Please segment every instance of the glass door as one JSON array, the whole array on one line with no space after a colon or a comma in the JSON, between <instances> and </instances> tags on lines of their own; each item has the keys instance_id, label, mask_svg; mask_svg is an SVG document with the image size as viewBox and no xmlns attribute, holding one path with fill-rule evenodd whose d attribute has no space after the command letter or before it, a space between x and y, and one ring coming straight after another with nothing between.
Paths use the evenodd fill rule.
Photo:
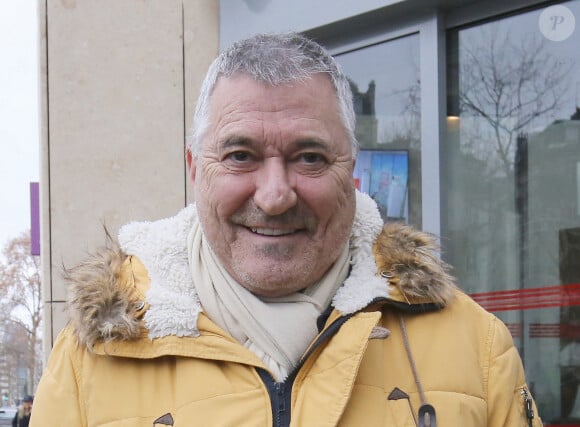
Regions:
<instances>
[{"instance_id":1,"label":"glass door","mask_svg":"<svg viewBox=\"0 0 580 427\"><path fill-rule=\"evenodd\" d=\"M442 229L445 259L453 265L462 287L486 308L499 316L509 327L524 361L528 378L544 421L556 425L580 425L580 210L580 30L580 0L574 0L448 31L447 44L447 137L442 146Z\"/></svg>"}]
</instances>

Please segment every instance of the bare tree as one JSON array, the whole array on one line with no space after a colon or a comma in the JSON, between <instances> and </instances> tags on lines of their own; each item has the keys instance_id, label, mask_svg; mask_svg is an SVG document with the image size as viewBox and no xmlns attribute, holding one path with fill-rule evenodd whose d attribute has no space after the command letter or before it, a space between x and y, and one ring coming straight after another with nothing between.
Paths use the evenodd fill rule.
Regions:
<instances>
[{"instance_id":1,"label":"bare tree","mask_svg":"<svg viewBox=\"0 0 580 427\"><path fill-rule=\"evenodd\" d=\"M42 314L41 280L40 263L39 257L31 255L30 246L30 232L25 232L6 243L0 258L0 318L3 330L0 336L5 360L20 361L26 369L27 374L25 390L17 390L18 393L32 393L39 375L38 369L40 358L40 345Z\"/></svg>"},{"instance_id":2,"label":"bare tree","mask_svg":"<svg viewBox=\"0 0 580 427\"><path fill-rule=\"evenodd\" d=\"M478 138L466 138L461 142L470 144L469 150L477 157L489 155L489 143L493 144L495 162L488 161L488 166L496 165L497 169L489 172L509 176L513 169L516 140L519 133L527 132L536 126L546 126L564 104L569 86L568 79L574 64L565 62L548 49L544 39L534 34L518 38L513 37L509 30L498 23L489 28L489 33L478 33L476 37L466 38L460 47L461 79L459 83L459 108L463 115L479 117L490 126L486 133L478 132Z\"/></svg>"},{"instance_id":3,"label":"bare tree","mask_svg":"<svg viewBox=\"0 0 580 427\"><path fill-rule=\"evenodd\" d=\"M398 145L402 142L408 149L421 150L421 86L419 65L414 62L408 65L409 73L415 77L408 85L388 90L385 94L391 104L401 106L398 114L387 118L382 124L379 134L381 143L386 143Z\"/></svg>"}]
</instances>

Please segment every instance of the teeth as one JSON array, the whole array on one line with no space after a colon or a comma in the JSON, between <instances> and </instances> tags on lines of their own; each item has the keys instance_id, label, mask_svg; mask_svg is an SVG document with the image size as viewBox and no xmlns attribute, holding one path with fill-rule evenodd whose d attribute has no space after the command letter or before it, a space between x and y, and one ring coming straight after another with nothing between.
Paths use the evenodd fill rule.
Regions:
<instances>
[{"instance_id":1,"label":"teeth","mask_svg":"<svg viewBox=\"0 0 580 427\"><path fill-rule=\"evenodd\" d=\"M253 228L252 226L251 231L257 234L265 235L270 236L279 236L283 235L292 234L293 230L272 229L264 228Z\"/></svg>"}]
</instances>

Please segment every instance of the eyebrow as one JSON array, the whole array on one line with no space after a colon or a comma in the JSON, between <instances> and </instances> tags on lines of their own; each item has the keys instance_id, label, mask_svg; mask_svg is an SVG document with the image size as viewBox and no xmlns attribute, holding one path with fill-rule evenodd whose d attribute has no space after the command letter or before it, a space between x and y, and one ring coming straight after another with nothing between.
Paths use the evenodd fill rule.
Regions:
<instances>
[{"instance_id":1,"label":"eyebrow","mask_svg":"<svg viewBox=\"0 0 580 427\"><path fill-rule=\"evenodd\" d=\"M326 151L331 151L328 143L322 140L315 138L307 138L303 139L299 139L293 143L300 149L305 149L309 148L320 149Z\"/></svg>"},{"instance_id":2,"label":"eyebrow","mask_svg":"<svg viewBox=\"0 0 580 427\"><path fill-rule=\"evenodd\" d=\"M218 143L219 148L226 149L230 147L241 146L250 146L254 144L254 142L250 138L242 136L231 136Z\"/></svg>"},{"instance_id":3,"label":"eyebrow","mask_svg":"<svg viewBox=\"0 0 580 427\"><path fill-rule=\"evenodd\" d=\"M298 139L290 144L289 145L296 149L302 150L303 149L316 149L326 151L332 151L330 148L328 143L317 138L309 138ZM226 138L218 144L220 149L226 149L232 147L251 147L259 144L251 138L244 136L235 135Z\"/></svg>"}]
</instances>

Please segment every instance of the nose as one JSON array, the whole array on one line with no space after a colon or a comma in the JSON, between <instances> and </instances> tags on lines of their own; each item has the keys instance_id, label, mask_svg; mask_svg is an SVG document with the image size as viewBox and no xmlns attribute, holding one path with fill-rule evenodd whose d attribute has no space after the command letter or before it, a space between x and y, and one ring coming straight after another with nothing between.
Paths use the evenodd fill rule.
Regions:
<instances>
[{"instance_id":1,"label":"nose","mask_svg":"<svg viewBox=\"0 0 580 427\"><path fill-rule=\"evenodd\" d=\"M294 186L289 177L287 169L283 160L279 158L267 158L264 161L257 176L256 183L256 189L254 195L254 202L262 211L268 215L280 215L296 205L297 197Z\"/></svg>"}]
</instances>

